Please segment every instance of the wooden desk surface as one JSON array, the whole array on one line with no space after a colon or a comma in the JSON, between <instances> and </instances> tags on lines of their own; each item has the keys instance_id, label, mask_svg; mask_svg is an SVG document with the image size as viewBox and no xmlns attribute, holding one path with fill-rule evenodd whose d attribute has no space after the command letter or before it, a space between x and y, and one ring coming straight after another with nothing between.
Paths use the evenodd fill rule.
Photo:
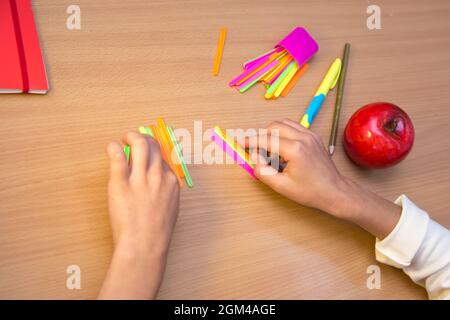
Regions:
<instances>
[{"instance_id":1,"label":"wooden desk surface","mask_svg":"<svg viewBox=\"0 0 450 320\"><path fill-rule=\"evenodd\" d=\"M332 59L341 55L344 42L352 42L352 49L340 133L347 120L357 108L367 103L382 100L393 102L405 109L413 119L417 136L413 150L407 159L397 167L381 171L364 171L355 167L346 157L340 143L333 159L342 172L389 199L405 193L439 222L450 228L450 143L450 91L447 84L450 71L450 1L377 1L382 13L382 30L369 31L366 26L366 1L360 1L163 1L77 0L82 16L82 30L66 30L66 9L72 2L61 0L37 0L33 3L51 84L48 96L24 95L1 95L0 100L0 161L0 298L95 298L113 251L106 204L108 164L104 149L109 140L120 138L124 132L163 117L175 127L192 129L194 120L202 120L205 128L218 124L230 128L265 127L271 120L287 117L296 119L301 115ZM286 200L251 179L237 166L190 165L196 188L182 191L180 217L175 231L166 274L159 298L295 298L426 299L425 291L412 283L401 271L381 265L382 290L368 290L366 268L376 262L374 256L374 238L356 227ZM264 101L261 86L242 95L229 88L226 83L241 70L240 63L253 56L267 50L297 25L304 25L318 41L320 50L307 73L288 97L274 101ZM332 92L312 127L327 143L331 123L334 96ZM210 76L221 25L230 28L219 77ZM82 273L82 290L66 290L66 267L73 264L80 265Z\"/></svg>"}]
</instances>

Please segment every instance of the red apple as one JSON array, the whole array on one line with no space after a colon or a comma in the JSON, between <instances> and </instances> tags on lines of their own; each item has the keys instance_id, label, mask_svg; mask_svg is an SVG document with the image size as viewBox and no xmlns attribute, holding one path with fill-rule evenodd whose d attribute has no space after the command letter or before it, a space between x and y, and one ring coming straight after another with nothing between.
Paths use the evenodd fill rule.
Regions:
<instances>
[{"instance_id":1,"label":"red apple","mask_svg":"<svg viewBox=\"0 0 450 320\"><path fill-rule=\"evenodd\" d=\"M394 104L383 102L379 102L366 105L361 108L352 115L345 129L344 136L344 147L348 156L357 164L363 167L370 168L385 168L396 164L405 158L412 148L414 139L414 127L409 117L404 111Z\"/></svg>"}]
</instances>

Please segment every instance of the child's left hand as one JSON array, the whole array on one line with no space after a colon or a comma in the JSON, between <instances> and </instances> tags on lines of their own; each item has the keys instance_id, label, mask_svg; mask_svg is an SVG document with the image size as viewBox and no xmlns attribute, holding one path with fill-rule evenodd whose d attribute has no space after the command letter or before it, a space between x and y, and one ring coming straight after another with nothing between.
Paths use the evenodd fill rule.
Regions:
<instances>
[{"instance_id":1,"label":"child's left hand","mask_svg":"<svg viewBox=\"0 0 450 320\"><path fill-rule=\"evenodd\" d=\"M111 265L101 291L99 297L108 299L123 298L154 298L160 285L165 267L166 258L171 238L178 215L179 199L179 189L176 176L165 162L162 157L158 143L150 137L134 132L127 134L124 140L131 148L131 165L128 164L121 144L114 142L109 144L107 151L110 159L110 178L108 187L109 211L115 248Z\"/></svg>"}]
</instances>

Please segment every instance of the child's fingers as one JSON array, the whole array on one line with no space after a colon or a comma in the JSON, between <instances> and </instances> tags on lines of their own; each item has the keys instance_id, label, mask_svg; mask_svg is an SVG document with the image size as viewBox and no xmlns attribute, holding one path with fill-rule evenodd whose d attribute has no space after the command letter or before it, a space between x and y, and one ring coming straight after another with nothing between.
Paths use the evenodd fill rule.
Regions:
<instances>
[{"instance_id":1,"label":"child's fingers","mask_svg":"<svg viewBox=\"0 0 450 320\"><path fill-rule=\"evenodd\" d=\"M261 151L257 151L254 149L252 149L252 151L250 155L252 161L256 164L261 164L265 165L269 164L268 160L259 152Z\"/></svg>"},{"instance_id":2,"label":"child's fingers","mask_svg":"<svg viewBox=\"0 0 450 320\"><path fill-rule=\"evenodd\" d=\"M290 126L295 129L301 132L306 133L310 132L310 130L304 127L297 122L290 119L282 119L281 122L286 125Z\"/></svg>"},{"instance_id":3,"label":"child's fingers","mask_svg":"<svg viewBox=\"0 0 450 320\"><path fill-rule=\"evenodd\" d=\"M116 142L112 142L107 146L107 151L110 161L110 178L113 180L126 180L129 175L129 169L125 154L123 151L123 147L120 143Z\"/></svg>"},{"instance_id":4,"label":"child's fingers","mask_svg":"<svg viewBox=\"0 0 450 320\"><path fill-rule=\"evenodd\" d=\"M163 161L164 163L160 146L158 142L152 138L149 138L149 153L150 151L149 160L149 171L157 170L161 170L163 167Z\"/></svg>"},{"instance_id":5,"label":"child's fingers","mask_svg":"<svg viewBox=\"0 0 450 320\"><path fill-rule=\"evenodd\" d=\"M317 134L310 130L304 127L297 122L294 121L289 119L284 119L280 121L286 125L290 126L295 129L299 131L301 138L298 140L305 140L306 137L309 138L313 137L316 138L318 137Z\"/></svg>"},{"instance_id":6,"label":"child's fingers","mask_svg":"<svg viewBox=\"0 0 450 320\"><path fill-rule=\"evenodd\" d=\"M298 141L282 138L278 136L266 135L257 135L259 136L246 137L244 142L244 146L251 149L264 149L272 153L276 153L280 155L284 160L288 161L293 158L298 148Z\"/></svg>"},{"instance_id":7,"label":"child's fingers","mask_svg":"<svg viewBox=\"0 0 450 320\"><path fill-rule=\"evenodd\" d=\"M283 188L287 183L288 177L283 173L281 173L270 165L262 163L256 163L254 170L254 175L262 182L267 185L275 191L281 193Z\"/></svg>"},{"instance_id":8,"label":"child's fingers","mask_svg":"<svg viewBox=\"0 0 450 320\"><path fill-rule=\"evenodd\" d=\"M278 135L283 138L294 140L300 140L303 133L296 128L292 126L285 123L279 121L275 121L270 124L267 128L269 134L274 135Z\"/></svg>"},{"instance_id":9,"label":"child's fingers","mask_svg":"<svg viewBox=\"0 0 450 320\"><path fill-rule=\"evenodd\" d=\"M136 172L137 175L143 174L147 171L149 163L149 147L148 138L136 132L130 132L126 134L124 141L130 146L131 150L131 162L132 172Z\"/></svg>"}]
</instances>

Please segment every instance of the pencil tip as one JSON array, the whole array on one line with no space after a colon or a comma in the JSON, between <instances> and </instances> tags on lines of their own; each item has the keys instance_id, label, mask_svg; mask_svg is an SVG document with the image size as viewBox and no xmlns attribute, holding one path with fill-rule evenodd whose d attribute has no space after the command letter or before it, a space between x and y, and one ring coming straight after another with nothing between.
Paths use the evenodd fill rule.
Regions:
<instances>
[{"instance_id":1,"label":"pencil tip","mask_svg":"<svg viewBox=\"0 0 450 320\"><path fill-rule=\"evenodd\" d=\"M329 147L329 154L332 155L333 155L335 150L335 146L331 145Z\"/></svg>"}]
</instances>

